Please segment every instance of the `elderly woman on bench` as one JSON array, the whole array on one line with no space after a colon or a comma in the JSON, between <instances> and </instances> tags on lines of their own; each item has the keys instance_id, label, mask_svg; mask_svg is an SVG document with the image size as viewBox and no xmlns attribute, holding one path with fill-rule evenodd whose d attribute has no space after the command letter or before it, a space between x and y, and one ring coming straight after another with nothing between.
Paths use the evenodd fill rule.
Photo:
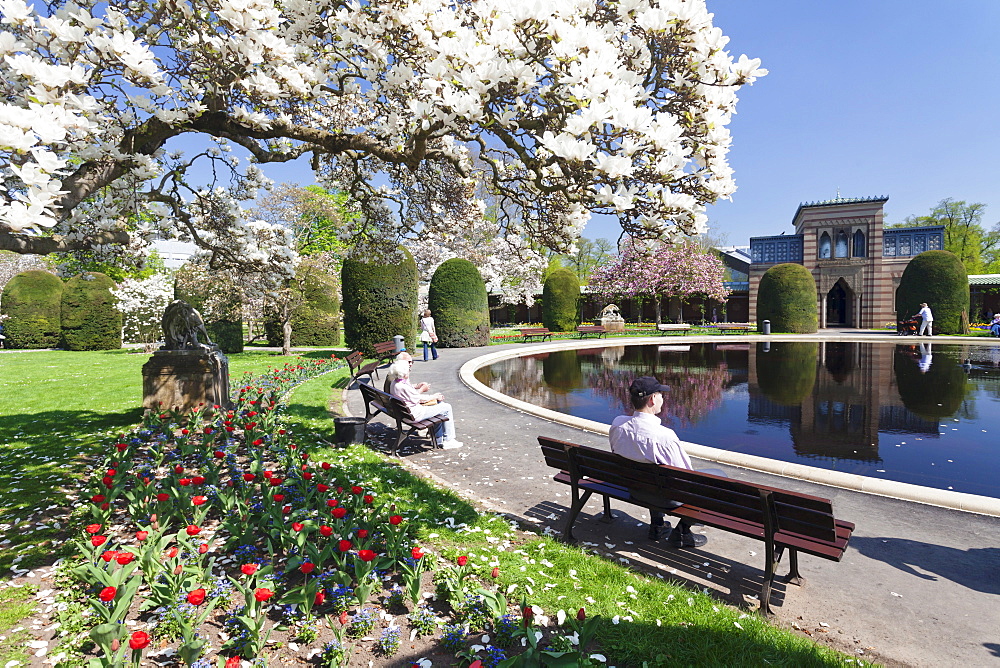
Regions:
<instances>
[{"instance_id":1,"label":"elderly woman on bench","mask_svg":"<svg viewBox=\"0 0 1000 668\"><path fill-rule=\"evenodd\" d=\"M429 385L421 383L414 387L409 380L412 361L397 360L390 367L390 373L396 376L390 387L390 394L397 397L407 405L416 420L421 420L437 415L446 416L447 420L436 427L437 431L435 435L443 449L452 449L461 447L463 443L455 439L455 430L451 404L443 403L443 396L439 393L429 394Z\"/></svg>"}]
</instances>

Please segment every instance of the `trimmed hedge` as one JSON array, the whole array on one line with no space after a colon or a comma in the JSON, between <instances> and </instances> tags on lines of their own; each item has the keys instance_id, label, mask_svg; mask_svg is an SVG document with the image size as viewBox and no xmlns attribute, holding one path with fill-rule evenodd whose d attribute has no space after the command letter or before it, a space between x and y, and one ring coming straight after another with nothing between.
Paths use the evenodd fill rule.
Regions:
<instances>
[{"instance_id":1,"label":"trimmed hedge","mask_svg":"<svg viewBox=\"0 0 1000 668\"><path fill-rule=\"evenodd\" d=\"M182 274L193 275L198 278L189 282L190 285L206 285L204 291L186 290L181 286L181 280L175 281L174 292L174 299L183 300L201 313L208 333L212 342L219 346L220 350L225 353L241 353L244 349L244 341L242 312L242 304L237 292L226 285L225 280L211 277L200 277L200 272L182 266L177 272L179 280ZM229 313L240 314L238 317L214 318L206 310L205 305L210 295L214 298L219 298L222 310Z\"/></svg>"},{"instance_id":2,"label":"trimmed hedge","mask_svg":"<svg viewBox=\"0 0 1000 668\"><path fill-rule=\"evenodd\" d=\"M816 381L819 343L774 341L770 343L768 352L764 352L764 344L758 342L756 352L756 369L758 386L765 397L778 404L789 406L799 406L812 392Z\"/></svg>"},{"instance_id":3,"label":"trimmed hedge","mask_svg":"<svg viewBox=\"0 0 1000 668\"><path fill-rule=\"evenodd\" d=\"M61 323L63 344L70 351L116 350L122 348L122 317L116 306L117 301L111 291L117 284L107 275L97 272L86 272L69 279L65 284L62 296L61 315Z\"/></svg>"},{"instance_id":4,"label":"trimmed hedge","mask_svg":"<svg viewBox=\"0 0 1000 668\"><path fill-rule=\"evenodd\" d=\"M543 326L554 332L573 332L579 323L578 314L578 307L580 295L580 284L577 275L569 269L557 269L551 273L545 281L543 288L542 308Z\"/></svg>"},{"instance_id":5,"label":"trimmed hedge","mask_svg":"<svg viewBox=\"0 0 1000 668\"><path fill-rule=\"evenodd\" d=\"M480 273L474 264L465 259L453 258L442 263L433 274L429 285L428 305L434 319L439 346L453 348L488 346L490 335L488 297L485 285Z\"/></svg>"},{"instance_id":6,"label":"trimmed hedge","mask_svg":"<svg viewBox=\"0 0 1000 668\"><path fill-rule=\"evenodd\" d=\"M393 264L367 263L352 259L344 259L341 275L343 302L345 339L348 346L369 356L374 356L374 344L391 339L397 335L403 335L407 350L415 350L418 273L416 264L409 252L400 247L401 259Z\"/></svg>"},{"instance_id":7,"label":"trimmed hedge","mask_svg":"<svg viewBox=\"0 0 1000 668\"><path fill-rule=\"evenodd\" d=\"M812 274L802 265L790 263L776 265L767 270L761 279L757 292L757 332L763 331L763 320L770 320L771 331L777 333L815 333L818 329L818 315L816 286Z\"/></svg>"},{"instance_id":8,"label":"trimmed hedge","mask_svg":"<svg viewBox=\"0 0 1000 668\"><path fill-rule=\"evenodd\" d=\"M339 285L336 277L316 267L307 266L304 260L298 269L303 272L301 292L303 300L294 311L291 320L292 331L291 346L340 346L340 308ZM270 346L283 346L283 337L282 328L278 319L268 318L265 322L265 333Z\"/></svg>"},{"instance_id":9,"label":"trimmed hedge","mask_svg":"<svg viewBox=\"0 0 1000 668\"><path fill-rule=\"evenodd\" d=\"M968 277L965 266L959 257L948 251L927 251L911 259L904 270L896 294L897 320L908 319L919 311L921 302L927 302L933 314L933 334L966 334L962 319L963 312L968 315L970 300Z\"/></svg>"},{"instance_id":10,"label":"trimmed hedge","mask_svg":"<svg viewBox=\"0 0 1000 668\"><path fill-rule=\"evenodd\" d=\"M56 347L61 344L61 307L64 282L53 274L43 270L29 270L15 275L7 284L0 295L0 313L10 317L3 321L5 347L12 349L36 349Z\"/></svg>"}]
</instances>

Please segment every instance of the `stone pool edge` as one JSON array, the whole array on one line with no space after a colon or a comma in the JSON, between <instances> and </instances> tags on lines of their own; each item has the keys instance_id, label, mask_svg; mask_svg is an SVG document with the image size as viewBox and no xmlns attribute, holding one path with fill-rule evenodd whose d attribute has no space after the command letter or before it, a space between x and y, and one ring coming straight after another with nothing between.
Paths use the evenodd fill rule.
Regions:
<instances>
[{"instance_id":1,"label":"stone pool edge","mask_svg":"<svg viewBox=\"0 0 1000 668\"><path fill-rule=\"evenodd\" d=\"M985 515L1000 517L1000 499L949 490L944 490L830 470L740 453L731 452L694 443L681 441L688 454L698 458L780 476L793 478L840 488ZM501 360L522 356L527 352L540 353L571 349L653 344L677 343L679 339L689 343L720 342L747 342L765 340L802 340L812 338L808 336L748 336L725 337L713 336L665 336L628 338L626 345L621 339L603 340L573 340L539 344L489 353L467 361L459 370L459 379L473 391L491 400L523 412L557 423L606 436L610 425L561 413L519 400L489 388L477 380L474 375L478 369ZM857 337L822 336L820 340ZM893 335L884 338L899 341Z\"/></svg>"}]
</instances>

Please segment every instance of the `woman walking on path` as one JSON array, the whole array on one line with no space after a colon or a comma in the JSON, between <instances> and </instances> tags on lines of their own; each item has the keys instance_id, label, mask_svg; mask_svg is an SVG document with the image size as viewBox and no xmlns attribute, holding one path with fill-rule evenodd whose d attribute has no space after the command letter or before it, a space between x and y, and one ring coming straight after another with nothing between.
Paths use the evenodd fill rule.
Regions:
<instances>
[{"instance_id":1,"label":"woman walking on path","mask_svg":"<svg viewBox=\"0 0 1000 668\"><path fill-rule=\"evenodd\" d=\"M420 340L423 345L423 362L428 361L428 346L432 352L434 361L438 359L438 353L436 347L436 343L438 339L435 328L435 324L430 310L425 310L422 315L423 316L420 320Z\"/></svg>"}]
</instances>

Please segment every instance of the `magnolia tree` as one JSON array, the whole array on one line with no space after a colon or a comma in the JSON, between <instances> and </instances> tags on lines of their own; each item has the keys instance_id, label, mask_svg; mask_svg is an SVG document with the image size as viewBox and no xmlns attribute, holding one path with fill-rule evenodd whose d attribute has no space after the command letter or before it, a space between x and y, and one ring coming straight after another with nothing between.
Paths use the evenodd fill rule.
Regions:
<instances>
[{"instance_id":1,"label":"magnolia tree","mask_svg":"<svg viewBox=\"0 0 1000 668\"><path fill-rule=\"evenodd\" d=\"M729 294L723 283L725 268L721 261L713 252L701 249L695 242L684 242L676 244L658 244L653 246L632 240L627 240L616 258L595 270L591 277L590 286L591 291L607 299L646 297L655 298L657 324L661 323L660 296L679 298L682 302L693 297L701 297L725 302Z\"/></svg>"},{"instance_id":2,"label":"magnolia tree","mask_svg":"<svg viewBox=\"0 0 1000 668\"><path fill-rule=\"evenodd\" d=\"M117 298L116 308L123 314L123 340L132 343L143 343L147 352L151 352L155 345L162 337L161 321L164 311L174 297L173 277L165 273L158 273L144 279L128 278L119 283L117 288L112 290L112 294Z\"/></svg>"},{"instance_id":3,"label":"magnolia tree","mask_svg":"<svg viewBox=\"0 0 1000 668\"><path fill-rule=\"evenodd\" d=\"M561 253L571 246L592 212L617 215L625 231L637 238L665 238L704 230L704 207L736 189L726 157L738 88L764 74L757 59L731 57L702 0L555 0L540 2L414 0L370 0L364 3L249 0L196 3L185 0L55 0L43 3L0 0L0 74L5 92L0 105L0 169L4 173L0 207L0 249L42 254L84 249L101 255L141 246L153 235L188 237L210 252L213 267L231 263L290 273L296 257L286 227L248 218L240 205L268 183L261 167L308 157L323 185L349 195L362 214L343 228L344 235L365 235L392 249L395 236L452 234L467 191L472 154L485 163L492 189L502 201L497 220L503 236L525 236Z\"/></svg>"}]
</instances>

